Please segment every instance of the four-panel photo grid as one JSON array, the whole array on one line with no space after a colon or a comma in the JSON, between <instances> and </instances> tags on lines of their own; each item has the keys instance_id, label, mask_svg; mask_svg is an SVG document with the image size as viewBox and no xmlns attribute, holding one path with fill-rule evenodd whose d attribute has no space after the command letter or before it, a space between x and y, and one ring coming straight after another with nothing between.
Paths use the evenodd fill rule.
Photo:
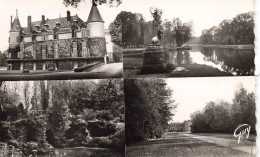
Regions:
<instances>
[{"instance_id":1,"label":"four-panel photo grid","mask_svg":"<svg viewBox=\"0 0 260 157\"><path fill-rule=\"evenodd\" d=\"M254 31L255 23L254 0L248 0L149 0L14 0L0 0L0 17L1 21L0 42L0 157L191 157L251 157L257 155L256 138L257 134L256 130L255 75L255 36Z\"/></svg>"}]
</instances>

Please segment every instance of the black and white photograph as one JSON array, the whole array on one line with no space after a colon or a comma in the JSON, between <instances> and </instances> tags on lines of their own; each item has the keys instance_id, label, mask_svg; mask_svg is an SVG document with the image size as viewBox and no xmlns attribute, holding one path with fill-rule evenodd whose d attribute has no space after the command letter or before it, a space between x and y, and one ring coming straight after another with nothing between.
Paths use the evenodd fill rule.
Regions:
<instances>
[{"instance_id":1,"label":"black and white photograph","mask_svg":"<svg viewBox=\"0 0 260 157\"><path fill-rule=\"evenodd\" d=\"M254 157L258 156L257 145L257 133L260 125L257 125L259 100L258 80L259 70L259 45L259 17L257 7L260 0L0 0L0 17L1 21L0 38L0 157L192 157Z\"/></svg>"},{"instance_id":2,"label":"black and white photograph","mask_svg":"<svg viewBox=\"0 0 260 157\"><path fill-rule=\"evenodd\" d=\"M123 12L121 12L123 26L122 33L123 50L124 78L139 78L160 77L164 78L177 77L200 77L223 76L254 76L255 68L254 59L255 55L254 48L254 1L252 0L194 0L141 0L124 0L122 4Z\"/></svg>"},{"instance_id":3,"label":"black and white photograph","mask_svg":"<svg viewBox=\"0 0 260 157\"><path fill-rule=\"evenodd\" d=\"M122 78L123 74L122 51L122 46L117 42L121 40L121 26L116 23L116 17L120 10L121 1L114 1L108 2L97 0L76 1L72 0L18 0L0 0L0 7L1 26L0 35L0 79L12 81L19 80L46 80L69 79L91 79L114 78Z\"/></svg>"},{"instance_id":4,"label":"black and white photograph","mask_svg":"<svg viewBox=\"0 0 260 157\"><path fill-rule=\"evenodd\" d=\"M125 94L125 105L126 133L125 137L126 141L126 157L183 157L206 157L210 156L225 157L234 156L249 157L256 156L256 120L255 113L256 109L255 98L255 76L244 77L231 77L177 78L170 78L164 79L160 78L132 79L126 79L124 84Z\"/></svg>"},{"instance_id":5,"label":"black and white photograph","mask_svg":"<svg viewBox=\"0 0 260 157\"><path fill-rule=\"evenodd\" d=\"M124 100L123 79L103 79L89 80L62 80L48 81L44 80L38 81L10 81L0 82L0 156L3 157L92 157L120 157L124 156L125 150L125 142L124 137L125 133L124 114Z\"/></svg>"}]
</instances>

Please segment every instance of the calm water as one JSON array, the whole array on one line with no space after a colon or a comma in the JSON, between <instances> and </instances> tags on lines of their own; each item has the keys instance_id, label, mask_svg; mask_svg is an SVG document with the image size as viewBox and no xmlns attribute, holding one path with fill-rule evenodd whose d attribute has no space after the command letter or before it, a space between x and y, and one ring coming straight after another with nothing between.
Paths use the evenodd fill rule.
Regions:
<instances>
[{"instance_id":1,"label":"calm water","mask_svg":"<svg viewBox=\"0 0 260 157\"><path fill-rule=\"evenodd\" d=\"M254 61L255 53L253 49L233 49L213 48L197 47L193 47L193 49L189 52L182 52L182 55L177 54L177 64L202 64L206 65L211 66L225 72L231 73L238 76L245 75L254 75L255 67Z\"/></svg>"}]
</instances>

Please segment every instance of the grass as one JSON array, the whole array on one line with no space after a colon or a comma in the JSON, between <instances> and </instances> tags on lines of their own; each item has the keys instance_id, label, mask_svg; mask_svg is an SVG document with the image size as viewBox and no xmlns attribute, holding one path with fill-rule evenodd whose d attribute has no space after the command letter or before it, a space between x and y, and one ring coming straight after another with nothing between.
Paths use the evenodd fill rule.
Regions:
<instances>
[{"instance_id":1,"label":"grass","mask_svg":"<svg viewBox=\"0 0 260 157\"><path fill-rule=\"evenodd\" d=\"M137 78L156 77L167 77L165 78L174 77L199 77L218 76L232 76L232 74L225 72L219 70L219 69L211 67L211 66L195 64L184 65L180 66L183 67L187 70L183 71L172 71L171 73L159 74L146 74L144 75L140 74L141 69L143 64L143 59L141 58L132 58L128 57L130 58L123 58L124 68L124 77L127 78Z\"/></svg>"},{"instance_id":2,"label":"grass","mask_svg":"<svg viewBox=\"0 0 260 157\"><path fill-rule=\"evenodd\" d=\"M162 156L167 157L212 157L214 156L219 157L231 156L236 157L248 157L252 156L248 153L247 153L237 150L230 148L220 146L210 143L205 142L195 139L187 137L177 134L176 134L168 138L163 139L146 141L138 143L137 143L127 146L126 151L126 156L129 157L158 157Z\"/></svg>"},{"instance_id":3,"label":"grass","mask_svg":"<svg viewBox=\"0 0 260 157\"><path fill-rule=\"evenodd\" d=\"M238 139L236 138L235 138L233 134L219 133L192 133L195 135L205 136L209 136L217 138L221 138L232 139ZM249 135L248 141L252 142L256 142L256 135L254 134L250 134L250 137Z\"/></svg>"}]
</instances>

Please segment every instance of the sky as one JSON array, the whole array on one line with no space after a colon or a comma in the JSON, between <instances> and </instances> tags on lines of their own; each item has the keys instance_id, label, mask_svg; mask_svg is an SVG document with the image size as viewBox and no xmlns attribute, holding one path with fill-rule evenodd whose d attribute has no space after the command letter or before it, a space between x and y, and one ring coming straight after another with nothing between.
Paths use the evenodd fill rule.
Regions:
<instances>
[{"instance_id":1,"label":"sky","mask_svg":"<svg viewBox=\"0 0 260 157\"><path fill-rule=\"evenodd\" d=\"M179 17L183 22L193 21L193 36L200 36L203 29L210 28L215 25L218 25L223 19L231 19L240 13L250 12L254 10L254 1L252 0L179 0L122 0L122 4L117 7L110 7L107 5L103 5L99 6L99 10L105 22L105 29L112 22L120 11L129 11L143 14L146 20L147 21L152 20L149 10L150 7L156 7L163 10L163 20L167 19L171 20L175 17ZM65 7L61 0L0 0L0 17L1 21L0 38L0 51L5 51L8 47L8 41L10 26L10 15L14 16L17 8L19 17L22 26L27 26L27 16L32 15L32 21L41 20L41 15L45 15L45 17L50 19L60 17L66 17L66 11L70 10L72 15L78 14L79 17L86 21L91 7L91 0L86 0L81 3L77 9L72 7Z\"/></svg>"},{"instance_id":2,"label":"sky","mask_svg":"<svg viewBox=\"0 0 260 157\"><path fill-rule=\"evenodd\" d=\"M167 19L171 20L175 17L179 17L183 22L193 21L193 36L200 36L202 30L219 24L223 19L231 19L240 13L250 12L254 10L254 0L182 0L122 0L122 4L120 6L112 8L107 5L102 5L98 7L105 23L105 29L112 22L120 11L129 11L143 14L146 20L147 21L152 20L149 10L150 7L156 7L163 10L163 20ZM56 18L60 15L65 18L66 14L66 10L70 10L72 15L78 14L79 17L86 21L91 7L91 0L86 0L81 3L77 9L70 7L65 7L61 0L0 0L0 17L1 21L0 38L0 51L5 51L8 47L8 41L10 26L10 17L11 15L15 16L16 9L18 9L19 18L22 26L27 26L27 16L32 15L32 21L41 20L41 15L45 15L46 18Z\"/></svg>"},{"instance_id":3,"label":"sky","mask_svg":"<svg viewBox=\"0 0 260 157\"><path fill-rule=\"evenodd\" d=\"M22 27L27 27L27 16L32 15L32 21L40 21L43 14L45 17L50 19L57 18L61 15L61 17L66 17L67 11L68 10L70 11L72 16L76 14L84 21L87 21L88 16L92 5L91 0L86 0L79 4L78 8L74 8L69 6L67 7L64 5L62 0L0 0L0 17L1 21L0 38L0 51L5 51L8 47L8 42L10 26L10 18L12 14L14 20L14 18L16 13L16 9L18 9L18 16L21 23ZM109 25L116 17L122 10L122 6L115 7L111 7L105 3L104 5L98 6L98 8L102 17L105 22L105 28L107 29Z\"/></svg>"},{"instance_id":4,"label":"sky","mask_svg":"<svg viewBox=\"0 0 260 157\"><path fill-rule=\"evenodd\" d=\"M185 120L190 120L190 114L196 111L201 111L205 107L207 102L214 101L216 102L222 100L231 103L234 97L235 91L241 87L241 84L249 92L255 92L255 76L243 77L216 77L184 78L172 78L166 79L167 86L174 91L172 97L178 105L177 109L175 111L175 116L173 116L173 122L182 122Z\"/></svg>"},{"instance_id":5,"label":"sky","mask_svg":"<svg viewBox=\"0 0 260 157\"><path fill-rule=\"evenodd\" d=\"M219 25L220 22L225 19L230 19L234 18L237 14L244 13L251 11L254 11L254 0L123 0L122 9L126 11L137 12L135 13L140 13L145 17L146 21L152 20L152 16L150 15L149 8L152 7L156 7L163 10L162 20L166 19L171 20L174 18L179 17L181 21L188 22L193 20L193 36L200 36L203 29L208 29L215 25Z\"/></svg>"}]
</instances>

